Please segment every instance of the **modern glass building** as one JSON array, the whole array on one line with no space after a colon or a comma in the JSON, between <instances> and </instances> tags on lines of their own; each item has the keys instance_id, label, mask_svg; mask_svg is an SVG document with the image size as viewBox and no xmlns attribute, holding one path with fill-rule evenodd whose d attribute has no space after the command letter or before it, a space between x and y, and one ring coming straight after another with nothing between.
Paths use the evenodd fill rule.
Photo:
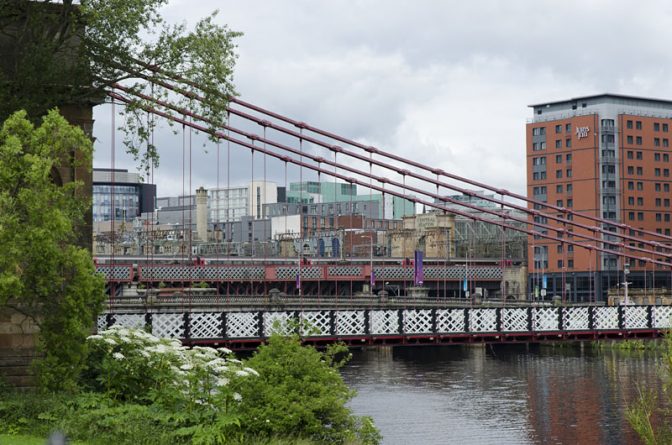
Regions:
<instances>
[{"instance_id":1,"label":"modern glass building","mask_svg":"<svg viewBox=\"0 0 672 445\"><path fill-rule=\"evenodd\" d=\"M93 221L96 222L113 220L118 221L130 221L138 217L144 212L151 212L155 209L156 185L142 183L139 174L120 169L93 169Z\"/></svg>"}]
</instances>

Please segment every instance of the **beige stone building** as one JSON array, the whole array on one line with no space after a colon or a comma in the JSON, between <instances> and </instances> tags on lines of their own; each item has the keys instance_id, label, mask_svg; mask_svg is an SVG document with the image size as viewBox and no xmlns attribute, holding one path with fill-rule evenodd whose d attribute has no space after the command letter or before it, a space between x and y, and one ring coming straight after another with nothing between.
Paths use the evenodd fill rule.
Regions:
<instances>
[{"instance_id":1,"label":"beige stone building","mask_svg":"<svg viewBox=\"0 0 672 445\"><path fill-rule=\"evenodd\" d=\"M425 258L450 258L455 256L455 244L454 240L455 222L454 215L433 212L403 217L403 229L391 230L387 233L391 256L405 258L413 257L415 251L418 250L424 253Z\"/></svg>"}]
</instances>

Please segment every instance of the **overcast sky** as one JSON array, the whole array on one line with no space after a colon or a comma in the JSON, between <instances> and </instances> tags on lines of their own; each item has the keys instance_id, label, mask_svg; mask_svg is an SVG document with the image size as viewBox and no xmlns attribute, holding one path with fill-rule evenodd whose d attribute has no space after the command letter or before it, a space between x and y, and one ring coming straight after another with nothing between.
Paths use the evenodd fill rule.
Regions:
<instances>
[{"instance_id":1,"label":"overcast sky","mask_svg":"<svg viewBox=\"0 0 672 445\"><path fill-rule=\"evenodd\" d=\"M218 21L245 35L238 39L238 60L234 81L242 99L331 131L464 176L518 192L525 193L525 123L532 115L529 104L607 92L672 99L672 1L517 1L513 0L469 1L387 0L347 1L285 0L281 1L171 0L164 13L170 21L192 23L219 8ZM218 170L215 147L210 143L206 154L200 147L203 139L194 138L192 186L216 187L218 172L220 185L240 184L251 179L250 157L239 148L231 147L234 162L228 179L223 147ZM183 177L188 191L189 177L182 175L182 138L164 129L157 138L162 161L154 179L160 196L181 194ZM96 167L109 167L111 146L109 104L96 109ZM268 177L283 185L284 173L279 165L269 164ZM117 167L136 169L134 163L121 154L121 144L117 144ZM256 156L255 177L261 178L260 156ZM289 169L289 181L298 179L297 170ZM317 179L304 172L304 179Z\"/></svg>"}]
</instances>

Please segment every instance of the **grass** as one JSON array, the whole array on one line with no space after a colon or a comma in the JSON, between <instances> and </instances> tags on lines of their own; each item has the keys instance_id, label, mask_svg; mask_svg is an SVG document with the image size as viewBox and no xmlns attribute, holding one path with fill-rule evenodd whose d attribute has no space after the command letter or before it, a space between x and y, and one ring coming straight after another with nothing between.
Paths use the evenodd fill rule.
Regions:
<instances>
[{"instance_id":1,"label":"grass","mask_svg":"<svg viewBox=\"0 0 672 445\"><path fill-rule=\"evenodd\" d=\"M14 435L0 434L0 445L44 445L46 442L46 438L37 436L21 435ZM73 442L68 442L72 445L86 445L86 442L75 441Z\"/></svg>"}]
</instances>

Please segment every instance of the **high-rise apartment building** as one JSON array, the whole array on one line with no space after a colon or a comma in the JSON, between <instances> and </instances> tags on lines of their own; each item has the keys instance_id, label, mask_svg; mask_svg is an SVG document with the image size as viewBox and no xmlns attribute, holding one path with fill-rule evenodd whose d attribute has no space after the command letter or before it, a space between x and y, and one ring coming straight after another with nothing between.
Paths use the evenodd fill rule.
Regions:
<instances>
[{"instance_id":1,"label":"high-rise apartment building","mask_svg":"<svg viewBox=\"0 0 672 445\"><path fill-rule=\"evenodd\" d=\"M672 101L611 94L602 94L531 105L534 113L526 128L527 194L529 198L633 227L628 233L635 236L642 236L640 229L670 235L672 167L670 141L672 137ZM632 287L670 287L670 272L655 274L656 268L645 260L627 260L615 254L602 253L534 236L528 239L530 291L537 294L563 295L569 300L584 300L596 295L601 300L609 289L624 281L623 271L628 269L630 274L627 278ZM567 238L584 243L577 235L582 229L567 233ZM554 221L538 215L535 222L556 225ZM602 228L616 232L617 226L602 222ZM576 216L589 227L598 224ZM603 234L603 240L617 239ZM537 226L538 231L547 231Z\"/></svg>"}]
</instances>

